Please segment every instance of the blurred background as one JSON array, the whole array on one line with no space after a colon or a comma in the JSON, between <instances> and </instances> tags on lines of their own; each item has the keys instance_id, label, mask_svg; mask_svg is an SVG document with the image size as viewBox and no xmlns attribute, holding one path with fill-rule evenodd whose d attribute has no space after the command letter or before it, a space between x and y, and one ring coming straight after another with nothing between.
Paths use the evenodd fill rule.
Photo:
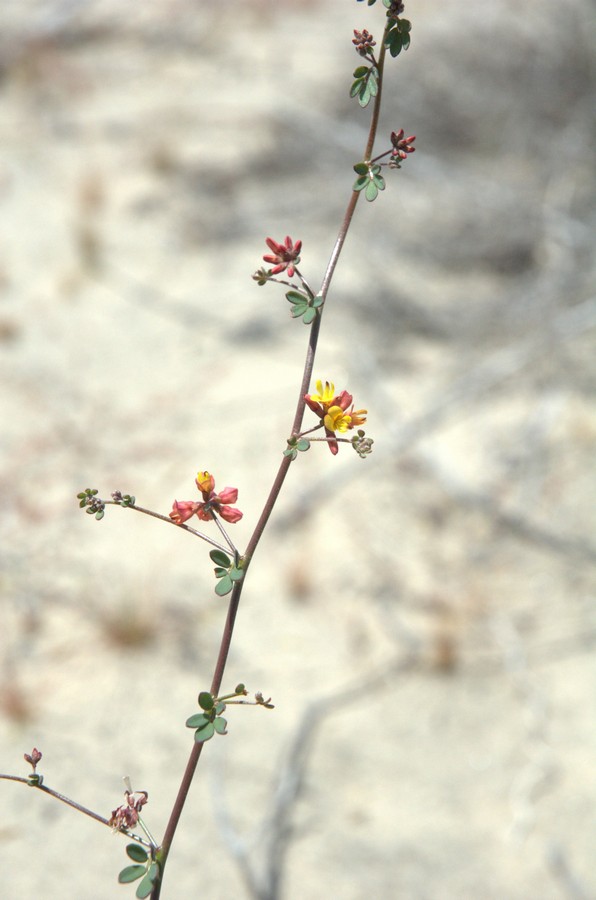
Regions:
<instances>
[{"instance_id":1,"label":"blurred background","mask_svg":"<svg viewBox=\"0 0 596 900\"><path fill-rule=\"evenodd\" d=\"M356 407L367 407L375 453L363 461L344 445L335 459L318 444L296 461L247 580L225 683L263 691L276 709L230 709L228 735L207 745L170 859L163 897L278 900L409 898L413 900L590 900L596 896L593 862L596 788L595 633L595 189L596 8L591 0L416 1L405 5L413 26L411 48L388 66L377 153L399 127L417 136L416 149L374 204L361 201L326 306L316 376L353 392ZM115 0L3 0L0 46L0 185L1 547L0 772L26 775L22 753L42 749L45 783L106 816L122 801L122 775L150 794L145 819L161 837L193 739L183 724L210 681L227 605L214 595L208 548L190 536L130 511L109 507L101 524L77 509L76 493L87 487L133 493L139 504L167 514L174 499L194 499L196 470L212 470L218 486L236 485L244 518L232 531L243 549L270 488L293 416L307 336L276 285L260 287L249 277L261 264L265 237L303 239L302 272L316 286L324 271L365 144L370 111L350 100L354 27L381 35L384 8L346 0L245 0L235 4L174 0L129 5ZM126 863L125 841L57 802L5 780L0 786L0 865L6 898L133 896L115 880Z\"/></svg>"}]
</instances>

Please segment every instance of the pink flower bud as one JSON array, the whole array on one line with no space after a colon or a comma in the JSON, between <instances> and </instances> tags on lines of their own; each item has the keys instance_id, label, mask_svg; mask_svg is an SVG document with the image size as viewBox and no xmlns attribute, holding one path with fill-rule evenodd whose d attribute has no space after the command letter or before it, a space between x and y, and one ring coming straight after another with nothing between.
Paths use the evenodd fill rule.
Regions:
<instances>
[{"instance_id":1,"label":"pink flower bud","mask_svg":"<svg viewBox=\"0 0 596 900\"><path fill-rule=\"evenodd\" d=\"M221 517L228 522L233 524L239 521L243 517L243 513L238 509L233 507L227 506L218 507L218 512Z\"/></svg>"},{"instance_id":2,"label":"pink flower bud","mask_svg":"<svg viewBox=\"0 0 596 900\"><path fill-rule=\"evenodd\" d=\"M229 487L225 487L220 493L218 493L214 499L221 503L227 504L236 502L238 495L238 489Z\"/></svg>"}]
</instances>

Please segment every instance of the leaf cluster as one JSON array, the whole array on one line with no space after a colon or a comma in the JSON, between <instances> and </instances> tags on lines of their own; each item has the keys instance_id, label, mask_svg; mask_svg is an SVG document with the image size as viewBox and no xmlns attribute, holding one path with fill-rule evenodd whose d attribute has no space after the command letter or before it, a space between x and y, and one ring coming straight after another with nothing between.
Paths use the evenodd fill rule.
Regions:
<instances>
[{"instance_id":1,"label":"leaf cluster","mask_svg":"<svg viewBox=\"0 0 596 900\"><path fill-rule=\"evenodd\" d=\"M129 844L126 849L127 856L133 860L135 864L126 867L119 873L118 882L122 884L129 883L142 879L136 890L135 896L142 899L148 897L151 893L156 881L159 876L159 866L157 862L151 858L145 848L138 844Z\"/></svg>"},{"instance_id":2,"label":"leaf cluster","mask_svg":"<svg viewBox=\"0 0 596 900\"><path fill-rule=\"evenodd\" d=\"M244 576L244 570L231 560L225 552L216 549L211 551L209 555L212 561L216 564L215 575L218 580L215 589L216 594L220 596L224 596L231 592L234 583L241 580Z\"/></svg>"},{"instance_id":3,"label":"leaf cluster","mask_svg":"<svg viewBox=\"0 0 596 900\"><path fill-rule=\"evenodd\" d=\"M293 437L287 440L288 447L283 452L283 456L289 457L293 460L296 459L298 452L306 452L310 447L310 442L307 438L301 437Z\"/></svg>"},{"instance_id":4,"label":"leaf cluster","mask_svg":"<svg viewBox=\"0 0 596 900\"><path fill-rule=\"evenodd\" d=\"M311 324L324 302L323 296L320 293L315 296L309 296L302 292L297 290L290 290L285 295L287 300L292 304L290 312L293 318L297 318L301 317L304 324Z\"/></svg>"},{"instance_id":5,"label":"leaf cluster","mask_svg":"<svg viewBox=\"0 0 596 900\"><path fill-rule=\"evenodd\" d=\"M79 507L84 508L87 514L95 516L96 520L101 520L105 514L105 504L101 499L97 497L98 491L97 489L90 489L88 488L77 494L77 499L79 499Z\"/></svg>"},{"instance_id":6,"label":"leaf cluster","mask_svg":"<svg viewBox=\"0 0 596 900\"><path fill-rule=\"evenodd\" d=\"M354 71L353 76L355 80L352 85L350 91L350 97L357 97L359 103L361 107L366 107L370 101L378 94L378 88L379 72L375 64L369 66L358 66Z\"/></svg>"},{"instance_id":7,"label":"leaf cluster","mask_svg":"<svg viewBox=\"0 0 596 900\"><path fill-rule=\"evenodd\" d=\"M407 50L410 45L410 38L411 24L409 20L397 18L393 22L386 34L385 41L385 45L393 58L397 57L402 50Z\"/></svg>"},{"instance_id":8,"label":"leaf cluster","mask_svg":"<svg viewBox=\"0 0 596 900\"><path fill-rule=\"evenodd\" d=\"M374 201L378 195L379 191L385 190L385 181L381 174L381 167L377 164L362 162L357 164L353 167L358 177L353 185L353 191L362 191L363 189L367 201Z\"/></svg>"},{"instance_id":9,"label":"leaf cluster","mask_svg":"<svg viewBox=\"0 0 596 900\"><path fill-rule=\"evenodd\" d=\"M187 719L186 723L186 727L195 728L195 742L200 743L211 739L215 733L222 734L226 734L227 720L222 717L222 713L226 710L226 703L216 698L210 692L204 691L199 694L198 702L203 712L195 714Z\"/></svg>"}]
</instances>

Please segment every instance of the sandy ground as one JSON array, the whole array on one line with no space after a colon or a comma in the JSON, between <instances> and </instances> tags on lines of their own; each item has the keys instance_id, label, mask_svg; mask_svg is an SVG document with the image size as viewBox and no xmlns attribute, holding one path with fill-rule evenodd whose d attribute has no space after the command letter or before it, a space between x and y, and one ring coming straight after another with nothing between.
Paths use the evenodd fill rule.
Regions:
<instances>
[{"instance_id":1,"label":"sandy ground","mask_svg":"<svg viewBox=\"0 0 596 900\"><path fill-rule=\"evenodd\" d=\"M374 204L361 203L328 300L316 373L352 391L357 406L366 406L376 452L363 462L344 447L336 459L318 446L297 460L247 581L226 680L272 695L276 710L238 709L229 713L230 734L208 744L172 853L162 897L378 900L587 900L594 897L595 754L594 645L595 254L594 125L596 19L589 0L465 3L407 2L413 45L389 70L381 134L403 126L419 147ZM130 511L110 508L100 524L78 511L75 494L86 486L134 493L139 504L167 513L173 499L193 499L196 470L214 471L219 486L236 485L244 518L233 530L242 549L270 488L293 413L308 331L290 318L282 289L253 283L268 235L303 239L302 272L315 285L325 268L365 140L368 115L349 99L353 27L379 33L383 7L341 0L217 3L165 0L130 5L110 0L5 0L0 13L0 361L2 382L0 772L26 775L22 754L39 746L46 783L107 816L121 800L123 774L149 793L148 825L162 835L193 736L183 725L209 681L225 615L202 542ZM115 878L126 862L123 839L48 798L6 781L0 787L0 872L6 900L133 897Z\"/></svg>"}]
</instances>

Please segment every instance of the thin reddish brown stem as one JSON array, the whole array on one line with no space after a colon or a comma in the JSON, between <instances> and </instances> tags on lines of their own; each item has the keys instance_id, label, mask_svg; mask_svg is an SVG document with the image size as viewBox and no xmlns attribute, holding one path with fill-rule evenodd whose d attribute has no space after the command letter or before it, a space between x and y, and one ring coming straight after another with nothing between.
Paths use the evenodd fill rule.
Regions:
<instances>
[{"instance_id":1,"label":"thin reddish brown stem","mask_svg":"<svg viewBox=\"0 0 596 900\"><path fill-rule=\"evenodd\" d=\"M226 665L242 591L250 563L278 498L292 461L291 457L284 455L261 514L248 543L243 559L245 575L242 581L236 582L232 591L211 687L211 694L218 696ZM202 751L203 743L195 743L191 751L159 852L161 875L151 894L151 900L159 900L164 869L174 837ZM304 398L311 382L324 306L310 327L309 340L291 434L296 436L300 433L306 404ZM320 294L326 299L336 266L347 236L360 193L352 191L321 285ZM378 66L379 74L378 85L364 157L367 161L371 157L377 131L381 99L385 50L383 39Z\"/></svg>"},{"instance_id":2,"label":"thin reddish brown stem","mask_svg":"<svg viewBox=\"0 0 596 900\"><path fill-rule=\"evenodd\" d=\"M108 819L57 791L54 789L42 784L32 784L28 777L10 775L1 773L0 779L13 781L25 784L50 796L60 801L100 823L114 830ZM151 843L144 838L130 831L122 829L117 829L122 833L147 847L151 847Z\"/></svg>"}]
</instances>

